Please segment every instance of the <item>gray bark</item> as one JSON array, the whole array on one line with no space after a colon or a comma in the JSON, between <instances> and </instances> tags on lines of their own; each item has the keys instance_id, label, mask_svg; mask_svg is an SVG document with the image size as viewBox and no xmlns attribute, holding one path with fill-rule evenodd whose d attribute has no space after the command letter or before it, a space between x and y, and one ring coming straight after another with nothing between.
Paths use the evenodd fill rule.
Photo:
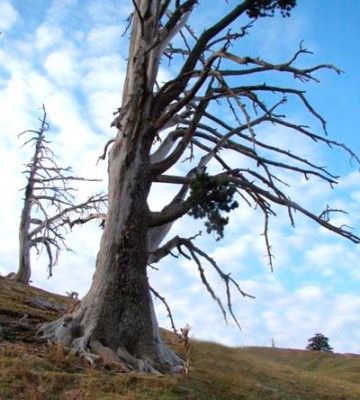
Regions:
<instances>
[{"instance_id":1,"label":"gray bark","mask_svg":"<svg viewBox=\"0 0 360 400\"><path fill-rule=\"evenodd\" d=\"M31 275L31 264L30 251L31 245L27 238L26 229L21 228L19 235L19 265L18 270L13 279L14 280L27 284L29 283Z\"/></svg>"},{"instance_id":2,"label":"gray bark","mask_svg":"<svg viewBox=\"0 0 360 400\"><path fill-rule=\"evenodd\" d=\"M159 63L151 61L151 67L147 68L148 63L144 61L146 42L141 34L141 22L138 17L134 16L131 38L127 77L124 87L121 128L109 154L109 177L108 210L106 222L97 259L96 270L90 290L81 303L80 308L71 315L84 329L80 338L74 337L74 345L84 352L91 350L99 353L111 363L121 365L123 370L138 369L150 372L181 368L183 361L167 348L160 337L148 282L147 269L149 249L155 246L148 241L150 213L147 202L152 180L150 164L150 151L154 135L150 120L150 105L152 98L152 91ZM43 336L59 341L62 337L68 345L68 333L64 332L62 320L42 326ZM141 1L141 9L144 14L152 2ZM149 28L148 32L156 33L156 29Z\"/></svg>"},{"instance_id":3,"label":"gray bark","mask_svg":"<svg viewBox=\"0 0 360 400\"><path fill-rule=\"evenodd\" d=\"M156 252L175 220L188 213L192 202L185 198L191 181L213 159L222 169L215 175L236 186L238 193L247 205L254 205L264 214L264 235L270 263L272 259L268 237L268 218L274 213L271 204L287 207L292 224L292 210L299 211L319 224L357 243L360 239L346 230L332 225L324 218L308 211L289 198L277 185L278 180L272 168L284 169L307 176L314 175L332 184L336 180L324 169L279 147L272 147L258 140L253 129L264 122L272 122L315 140L344 149L354 156L345 146L307 131L304 126L288 123L277 110L285 103L276 97L294 96L300 100L310 114L324 122L308 102L301 90L263 85L233 87L224 80L226 76L233 77L272 70L302 78L307 81L316 79L311 74L321 68L339 71L334 66L322 65L306 69L298 69L292 66L298 57L307 51L301 47L291 60L281 65L272 65L259 59L236 57L227 51L231 43L245 34L248 27L231 35L231 24L246 12L256 16L262 5L250 0L242 1L199 36L191 50L186 40L179 54L185 58L177 77L158 88L156 83L159 61L171 39L184 25L197 0L175 1L133 0L134 10L126 77L121 108L115 124L119 131L109 153L109 177L108 212L97 260L96 270L90 290L76 310L57 321L43 325L41 331L46 338L76 347L86 357L91 358L90 351L97 353L107 362L116 365L125 372L134 369L152 372L167 370L178 370L184 367L184 362L165 346L160 337L147 275L147 264L169 253L174 246L185 246L197 264L201 280L226 317L225 309L207 280L199 256L211 264L225 283L229 312L236 322L231 303L229 284L233 284L242 295L246 295L228 273L224 273L210 257L191 244L191 239L175 238ZM179 184L180 189L172 201L159 212L150 212L146 201L153 181ZM190 146L190 162L194 147L205 153L185 177L168 176L164 175L184 154ZM208 104L227 99L234 118L233 127L207 111ZM231 168L220 154L220 149L256 161L256 169ZM290 162L282 163L266 158L256 151L260 147L269 150L276 155L286 155ZM179 124L166 136L156 151L150 153L153 143L164 129ZM268 105L260 98L261 94L275 93L275 100ZM238 70L223 70L222 59L234 63ZM276 5L288 13L290 8L283 8L284 2ZM248 105L253 105L255 115L250 115ZM167 55L171 58L176 52L170 49ZM236 116L235 104L242 118ZM191 41L195 38L188 27ZM166 13L174 5L172 12Z\"/></svg>"},{"instance_id":4,"label":"gray bark","mask_svg":"<svg viewBox=\"0 0 360 400\"><path fill-rule=\"evenodd\" d=\"M19 231L19 265L18 270L13 280L27 284L29 283L31 272L31 265L30 250L33 244L29 232L30 232L31 218L31 211L33 204L33 198L35 182L35 175L38 167L37 165L41 156L41 148L45 130L46 129L45 114L42 122L42 126L36 139L35 152L29 170L28 182L25 191L24 205L21 216Z\"/></svg>"},{"instance_id":5,"label":"gray bark","mask_svg":"<svg viewBox=\"0 0 360 400\"><path fill-rule=\"evenodd\" d=\"M89 179L68 175L70 168L63 168L58 166L54 158L54 154L49 147L45 134L49 127L46 121L47 114L43 105L43 116L39 130L29 130L22 132L19 136L30 133L32 136L23 145L33 143L35 148L32 159L26 164L27 184L24 190L24 205L22 210L19 228L19 263L17 273L10 278L25 284L29 283L31 275L31 248L35 247L39 253L39 246L45 246L48 259L49 276L52 276L52 269L56 264L59 253L62 248L68 249L65 243L65 225L72 226L77 223L82 223L97 216L101 216L100 209L101 204L107 200L105 195L96 195L92 196L82 203L74 204L73 188L69 186L69 181L91 181ZM96 214L91 214L86 218L79 218L74 221L69 221L72 215L81 215L91 211L96 211Z\"/></svg>"}]
</instances>

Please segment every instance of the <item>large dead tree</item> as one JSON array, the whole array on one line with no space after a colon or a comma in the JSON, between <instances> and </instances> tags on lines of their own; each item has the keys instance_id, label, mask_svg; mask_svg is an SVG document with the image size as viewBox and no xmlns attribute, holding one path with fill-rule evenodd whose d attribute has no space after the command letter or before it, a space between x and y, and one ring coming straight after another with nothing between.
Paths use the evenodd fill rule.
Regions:
<instances>
[{"instance_id":1,"label":"large dead tree","mask_svg":"<svg viewBox=\"0 0 360 400\"><path fill-rule=\"evenodd\" d=\"M71 168L59 167L55 159L46 136L49 126L46 120L47 116L45 108L43 105L43 115L39 130L29 130L22 132L19 137L31 133L31 138L26 141L23 146L33 144L34 151L31 161L25 165L26 169L24 172L27 176L27 184L24 189L24 206L22 210L19 229L19 264L17 273L10 274L13 280L27 284L31 276L31 249L35 248L38 254L44 247L48 258L48 268L49 276L52 276L52 269L57 263L60 250L64 249L69 250L65 240L66 230L74 224L74 216L90 215L95 216L101 215L101 206L106 200L106 195L94 195L79 203L75 203L74 188L69 185L76 181L92 181L88 179L71 175Z\"/></svg>"},{"instance_id":2,"label":"large dead tree","mask_svg":"<svg viewBox=\"0 0 360 400\"><path fill-rule=\"evenodd\" d=\"M198 34L192 25L200 18L198 4L201 0L132 0L133 8L126 79L119 113L113 123L118 128L117 137L106 145L105 154L109 148L109 194L108 213L97 259L96 270L90 290L75 310L61 319L43 325L40 331L46 338L73 346L90 361L97 353L105 362L116 365L124 371L136 370L151 371L181 370L184 362L165 346L160 336L151 296L158 293L149 286L147 266L158 261L176 249L183 255L195 261L201 280L226 317L228 313L235 318L231 305L231 288L245 295L237 283L193 242L194 238L174 237L160 247L175 220L187 214L204 219L208 231L217 233L220 239L227 221L226 213L240 205L254 207L264 215L264 236L270 262L272 258L268 236L269 219L277 206L287 209L292 225L294 210L324 227L358 244L360 239L345 227L332 225L329 208L323 212L309 210L288 196L286 184L280 179L280 174L301 175L308 179L315 177L331 185L336 184L336 177L323 167L283 147L281 142L274 146L257 136L257 128L281 127L293 135L299 135L311 141L347 151L352 158L356 156L344 145L327 138L325 130L325 122L308 100L300 84L317 80L315 74L320 70L340 71L332 65L317 65L306 68L297 66L299 59L310 53L302 46L288 59L278 64L235 51L236 45L254 24L261 24L262 18L273 16L278 9L286 17L295 5L296 0L246 0L229 3L227 14L221 15L215 23ZM177 194L161 211L153 212L148 205L149 192L155 182L179 186ZM294 99L320 125L324 132L318 133L285 117L286 99ZM207 281L204 261L217 271L224 282L227 301L225 306ZM157 81L160 63L171 63L178 74L165 83ZM169 174L170 167L185 159L189 164L182 163L185 173L181 176ZM288 84L281 85L269 81L269 71L282 77ZM229 155L236 156L237 166L229 161Z\"/></svg>"}]
</instances>

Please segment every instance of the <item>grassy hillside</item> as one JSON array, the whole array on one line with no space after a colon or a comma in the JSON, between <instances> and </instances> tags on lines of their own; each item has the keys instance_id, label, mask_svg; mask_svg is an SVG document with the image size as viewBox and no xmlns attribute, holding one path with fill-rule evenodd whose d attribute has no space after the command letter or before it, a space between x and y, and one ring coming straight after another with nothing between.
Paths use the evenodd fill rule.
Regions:
<instances>
[{"instance_id":1,"label":"grassy hillside","mask_svg":"<svg viewBox=\"0 0 360 400\"><path fill-rule=\"evenodd\" d=\"M352 355L337 355L303 351L266 348L230 348L212 343L194 341L191 345L190 364L190 371L188 375L155 376L136 373L121 374L114 370L92 369L85 365L72 353L68 353L61 347L34 341L34 333L39 322L55 318L73 303L68 298L0 279L0 322L4 337L0 342L0 400L20 399L35 400L146 400L150 399L169 400L191 399L202 400L228 400L232 399L261 400L306 400L351 400L360 399L360 357ZM183 352L182 344L174 344L174 335L164 330L164 336L178 352Z\"/></svg>"},{"instance_id":2,"label":"grassy hillside","mask_svg":"<svg viewBox=\"0 0 360 400\"><path fill-rule=\"evenodd\" d=\"M266 348L249 347L243 350L248 354L266 360L289 366L300 370L312 372L331 378L350 382L360 384L360 356L352 354L333 354L320 352L313 352L298 350L293 350Z\"/></svg>"}]
</instances>

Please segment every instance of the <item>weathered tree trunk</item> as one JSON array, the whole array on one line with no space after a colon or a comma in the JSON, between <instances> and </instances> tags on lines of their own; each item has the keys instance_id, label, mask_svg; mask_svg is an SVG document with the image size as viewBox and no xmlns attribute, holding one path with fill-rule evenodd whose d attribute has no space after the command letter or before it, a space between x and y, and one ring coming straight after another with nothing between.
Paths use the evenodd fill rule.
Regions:
<instances>
[{"instance_id":1,"label":"weathered tree trunk","mask_svg":"<svg viewBox=\"0 0 360 400\"><path fill-rule=\"evenodd\" d=\"M271 266L272 255L268 237L268 224L274 205L286 207L293 225L292 211L298 211L322 226L358 243L360 239L349 231L331 224L328 219L329 212L338 210L326 209L319 215L311 212L291 200L283 190L283 183L272 171L277 170L316 176L331 184L336 183L335 177L324 169L282 147L272 146L256 137L254 129L263 123L270 123L317 141L347 150L351 156L357 158L346 146L309 131L305 127L287 120L279 110L287 96L298 99L310 114L321 122L325 130L325 121L308 102L302 90L262 83L242 86L232 86L240 81L240 76L275 71L290 75L305 81L317 80L311 73L324 68L341 72L333 66L325 64L303 69L296 68L294 64L301 54L309 52L301 46L290 60L276 66L259 58L244 57L229 52L232 43L246 35L250 26L248 16L252 19L273 15L278 8L287 17L296 4L295 0L278 0L264 1L244 0L235 4L211 26L197 36L187 24L188 17L199 1L133 0L134 11L131 18L131 34L126 77L121 108L112 125L119 129L109 155L109 188L108 211L92 286L75 311L71 311L60 320L45 324L40 328L46 338L75 347L89 359L91 351L99 354L106 363L114 364L126 371L133 369L149 371L182 369L184 363L167 348L160 339L147 276L147 264L169 254L173 247L185 246L198 266L202 282L225 316L227 311L207 280L198 255L208 261L224 281L228 305L228 311L237 323L232 307L229 284L233 284L240 294L245 295L235 280L221 270L213 259L190 242L197 236L187 239L175 237L159 249L158 247L174 221L190 211L195 217L205 218L208 231L221 232L228 219L221 217L221 212L228 212L238 206L231 198L237 192L244 203L262 211L264 218L264 238ZM171 202L159 212L149 212L147 199L153 181L180 185L181 189ZM160 60L165 50L167 58L176 64L180 58L185 57L176 77L163 85L155 83ZM167 174L183 155L188 147L190 156L186 158L195 166L184 176L173 176ZM223 100L229 103L231 123L207 109L209 105ZM249 159L254 168L244 169L242 160L238 167L228 164L226 157L219 155L222 150L229 154L236 154L240 160ZM211 160L221 168L211 176L203 172ZM183 45L169 46L170 41L182 28ZM160 137L163 141L150 157L152 144ZM239 29L234 22L243 15L245 24ZM192 207L204 202L204 207L194 215ZM202 176L210 185L201 186ZM268 104L269 93L275 96ZM165 129L175 127L166 135ZM185 197L190 185L190 196ZM288 162L279 162L285 156ZM224 186L213 185L223 182Z\"/></svg>"},{"instance_id":2,"label":"weathered tree trunk","mask_svg":"<svg viewBox=\"0 0 360 400\"><path fill-rule=\"evenodd\" d=\"M104 345L116 351L124 349L132 355L141 360L152 360L158 368L166 363L170 364L177 359L165 353L160 339L150 293L147 272L148 249L147 244L148 220L149 212L147 204L147 198L150 187L149 167L146 155L149 150L145 144L137 146L131 166L127 166L126 152L122 149L113 148L110 163L109 212L97 262L97 268L92 286L82 305L86 309L81 322L84 327L91 327L92 331L90 345L95 341L99 341ZM133 143L127 141L131 148ZM147 129L144 125L141 129Z\"/></svg>"},{"instance_id":3,"label":"weathered tree trunk","mask_svg":"<svg viewBox=\"0 0 360 400\"><path fill-rule=\"evenodd\" d=\"M38 160L41 142L41 138L39 135L39 139L36 143L36 148L28 180L28 183L25 189L25 193L24 206L22 211L19 229L19 264L17 273L14 275L13 280L26 284L28 284L31 276L31 260L30 256L31 242L29 235L31 218L32 198L34 190L34 177L36 170L36 164Z\"/></svg>"},{"instance_id":4,"label":"weathered tree trunk","mask_svg":"<svg viewBox=\"0 0 360 400\"><path fill-rule=\"evenodd\" d=\"M138 18L134 17L127 74L124 90L121 112L121 126L116 140L109 154L109 189L108 212L97 260L96 272L89 292L82 301L78 309L65 319L46 324L41 328L46 337L74 345L82 352L91 350L99 354L106 362L117 365L125 371L133 369L149 371L177 370L182 368L183 361L167 348L160 337L149 286L147 272L149 249L153 247L148 241L150 215L147 200L152 181L150 162L150 150L155 136L151 121L151 110L152 92L157 70L157 63L148 68L147 56L144 47L144 39ZM148 1L143 1L142 6L147 7Z\"/></svg>"},{"instance_id":5,"label":"weathered tree trunk","mask_svg":"<svg viewBox=\"0 0 360 400\"><path fill-rule=\"evenodd\" d=\"M124 137L123 142L115 145L110 153L109 176L109 211L97 260L97 266L91 289L71 317L45 325L42 330L47 337L69 344L78 336L75 345L82 353L92 349L103 358L104 362L117 365L125 371L135 369L150 371L172 369L180 369L183 361L166 348L160 337L151 297L147 275L148 247L147 239L149 215L147 198L151 183L150 170L148 163L149 143L147 138L135 148L133 158L129 166L126 148L132 149L133 142ZM140 129L147 129L145 124L140 124ZM142 134L137 137L146 137L151 135ZM73 335L69 330L77 331ZM81 325L81 330L75 329Z\"/></svg>"},{"instance_id":6,"label":"weathered tree trunk","mask_svg":"<svg viewBox=\"0 0 360 400\"><path fill-rule=\"evenodd\" d=\"M30 280L31 272L31 268L30 247L29 241L27 237L27 231L24 229L20 229L19 236L19 265L18 270L13 279L24 284L28 284Z\"/></svg>"},{"instance_id":7,"label":"weathered tree trunk","mask_svg":"<svg viewBox=\"0 0 360 400\"><path fill-rule=\"evenodd\" d=\"M63 319L44 325L42 330L46 337L69 344L75 340L73 344L82 352L95 351L108 363L117 365L124 370L138 369L147 371L180 369L183 361L166 347L160 337L151 297L147 274L147 265L149 252L148 235L149 212L147 199L151 184L151 180L148 155L151 144L144 109L142 107L135 119L128 124L129 131L139 129L139 134L124 136L122 140L114 145L110 153L109 170L109 210L98 256L96 270L90 290L81 303L78 309ZM133 140L139 140L135 147Z\"/></svg>"}]
</instances>

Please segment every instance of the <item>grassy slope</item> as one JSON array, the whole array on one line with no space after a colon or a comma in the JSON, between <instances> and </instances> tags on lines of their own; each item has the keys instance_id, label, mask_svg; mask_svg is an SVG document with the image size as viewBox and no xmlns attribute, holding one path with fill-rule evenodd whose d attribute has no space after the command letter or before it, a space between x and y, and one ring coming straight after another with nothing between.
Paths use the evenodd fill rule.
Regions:
<instances>
[{"instance_id":1,"label":"grassy slope","mask_svg":"<svg viewBox=\"0 0 360 400\"><path fill-rule=\"evenodd\" d=\"M309 400L324 399L345 400L360 399L360 356L335 355L304 351L264 348L230 348L212 343L194 341L191 345L189 374L159 377L135 373L129 374L120 374L114 370L91 369L86 366L72 353L68 354L61 347L32 342L36 324L40 321L55 318L60 313L53 308L65 309L71 305L71 301L64 297L16 284L0 279L0 320L6 340L0 341L0 399L73 400L85 399L94 400L129 400L146 399L173 400L177 399L218 400L242 399L251 400L274 399ZM174 336L168 332L164 332L165 339L174 343ZM25 312L28 316L24 324L19 325L19 319ZM42 298L42 308L37 307L36 298ZM181 344L172 344L179 352L183 351ZM46 310L45 305L51 308Z\"/></svg>"}]
</instances>

